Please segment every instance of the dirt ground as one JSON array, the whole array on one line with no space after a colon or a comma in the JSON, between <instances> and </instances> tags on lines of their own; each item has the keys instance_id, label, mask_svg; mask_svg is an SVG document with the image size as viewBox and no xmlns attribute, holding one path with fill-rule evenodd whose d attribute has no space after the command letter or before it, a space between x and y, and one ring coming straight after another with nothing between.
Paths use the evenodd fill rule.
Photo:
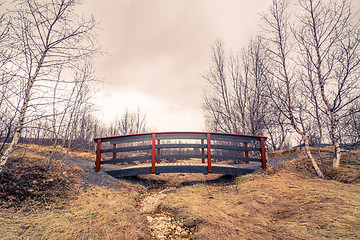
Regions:
<instances>
[{"instance_id":1,"label":"dirt ground","mask_svg":"<svg viewBox=\"0 0 360 240\"><path fill-rule=\"evenodd\" d=\"M136 178L114 179L108 176L98 176L93 185L86 180L91 177L92 169L84 170L77 166L66 164L62 161L53 162L48 169L49 160L43 154L50 150L25 146L12 156L15 161L8 166L13 175L5 173L1 176L0 239L360 239L360 152L344 152L341 170L328 173L328 179L320 179L315 176L307 159L296 151L285 157L299 156L291 161L284 162L280 165L265 172L236 177L216 175L188 174L162 174L157 176L149 175ZM88 161L89 155L84 153L72 153L71 157ZM273 159L277 159L284 153L276 153ZM330 158L325 156L326 164L330 164Z\"/></svg>"}]
</instances>

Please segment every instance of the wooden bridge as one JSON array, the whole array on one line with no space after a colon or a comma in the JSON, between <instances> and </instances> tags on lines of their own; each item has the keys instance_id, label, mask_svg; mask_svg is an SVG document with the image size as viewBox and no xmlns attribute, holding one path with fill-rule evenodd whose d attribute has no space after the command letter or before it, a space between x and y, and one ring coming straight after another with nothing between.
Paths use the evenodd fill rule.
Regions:
<instances>
[{"instance_id":1,"label":"wooden bridge","mask_svg":"<svg viewBox=\"0 0 360 240\"><path fill-rule=\"evenodd\" d=\"M95 171L99 172L102 164L114 164L108 174L118 177L166 173L206 173L239 175L254 171L243 166L251 161L261 164L262 169L266 169L265 143L266 137L262 136L257 136L234 134L195 132L156 132L154 133L147 133L116 136L97 138L94 139L97 145ZM129 165L119 165L122 164L128 164L131 162L137 162L143 164Z\"/></svg>"}]
</instances>

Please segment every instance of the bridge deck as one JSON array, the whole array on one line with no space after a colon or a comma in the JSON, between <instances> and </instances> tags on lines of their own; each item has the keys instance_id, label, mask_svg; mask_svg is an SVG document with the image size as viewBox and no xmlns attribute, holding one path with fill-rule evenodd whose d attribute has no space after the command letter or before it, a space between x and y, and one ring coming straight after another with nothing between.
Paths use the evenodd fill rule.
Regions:
<instances>
[{"instance_id":1,"label":"bridge deck","mask_svg":"<svg viewBox=\"0 0 360 240\"><path fill-rule=\"evenodd\" d=\"M191 163L160 163L156 165L156 170L155 174L166 173L199 173L208 174L208 168L207 164ZM151 164L144 164L140 165L126 167L122 167L115 170L111 170L105 171L110 175L114 177L122 177L129 176L144 175L151 174ZM242 166L234 165L212 164L211 169L213 174L219 174L240 175L250 173L255 170L248 168L242 164Z\"/></svg>"}]
</instances>

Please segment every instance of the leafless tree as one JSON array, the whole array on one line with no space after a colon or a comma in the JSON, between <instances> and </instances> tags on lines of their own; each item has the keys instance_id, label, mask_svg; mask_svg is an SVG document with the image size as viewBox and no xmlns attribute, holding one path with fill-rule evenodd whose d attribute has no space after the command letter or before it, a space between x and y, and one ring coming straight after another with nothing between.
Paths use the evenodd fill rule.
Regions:
<instances>
[{"instance_id":1,"label":"leafless tree","mask_svg":"<svg viewBox=\"0 0 360 240\"><path fill-rule=\"evenodd\" d=\"M305 82L308 87L312 89L313 94L312 99L320 108L323 107L324 111L327 115L330 122L330 128L329 135L335 150L333 162L333 168L339 168L341 158L339 122L346 116L356 100L360 98L360 46L360 25L359 18L352 11L350 2L345 0L341 1L300 0L301 11L297 17L299 23L295 26L294 35L297 39L300 63L307 75Z\"/></svg>"},{"instance_id":2,"label":"leafless tree","mask_svg":"<svg viewBox=\"0 0 360 240\"><path fill-rule=\"evenodd\" d=\"M225 52L222 41L217 40L212 47L212 65L211 65L207 75L203 77L209 82L211 87L209 92L205 92L204 101L203 107L207 114L207 118L212 121L211 125L215 128L214 130L223 132L234 133L238 132L236 120L233 115L233 108L234 108L232 99L231 88L228 77L227 68L227 64L226 59Z\"/></svg>"},{"instance_id":3,"label":"leafless tree","mask_svg":"<svg viewBox=\"0 0 360 240\"><path fill-rule=\"evenodd\" d=\"M52 153L56 153L57 148L61 154L66 146L68 152L79 139L79 132L81 132L81 122L85 114L90 114L93 112L92 105L89 100L91 99L92 95L90 89L90 84L96 81L93 75L94 71L93 63L85 61L86 62L80 62L80 66L77 67L74 72L74 76L68 80L63 81L60 74L53 90L53 96L51 108L52 108L52 114L49 119L52 125L51 129L53 144L53 149ZM63 95L60 99L59 95Z\"/></svg>"},{"instance_id":4,"label":"leafless tree","mask_svg":"<svg viewBox=\"0 0 360 240\"><path fill-rule=\"evenodd\" d=\"M267 63L268 65L268 54L264 44L264 40L261 36L251 40L246 50L241 54L243 74L237 79L232 78L234 83L234 89L236 102L236 106L240 106L239 102L245 103L245 116L242 116L246 128L245 133L255 135L260 135L264 134L265 125L270 119L269 113L270 107L267 100L266 94L264 94L266 90L266 84L268 76ZM239 111L235 112L239 114Z\"/></svg>"},{"instance_id":5,"label":"leafless tree","mask_svg":"<svg viewBox=\"0 0 360 240\"><path fill-rule=\"evenodd\" d=\"M147 131L146 124L146 115L138 108L137 112L132 112L127 109L126 110L124 114L119 118L121 119L116 119L110 124L109 133L111 135L123 135L130 134L143 133Z\"/></svg>"},{"instance_id":6,"label":"leafless tree","mask_svg":"<svg viewBox=\"0 0 360 240\"><path fill-rule=\"evenodd\" d=\"M1 157L0 163L1 167L5 164L14 147L18 142L25 124L29 122L27 120L32 113L45 112L41 107L47 105L47 101L52 96L47 96L48 92L47 89L53 89L53 80L57 75L60 68L65 69L71 72L77 65L76 63L94 55L97 51L94 35L95 22L93 18L89 20L79 16L75 13L75 8L78 4L78 1L72 0L60 0L44 1L26 0L13 1L15 10L11 11L11 22L9 32L13 50L17 52L16 57L11 59L10 66L5 70L9 72L16 72L16 80L20 87L18 96L21 100L21 104L14 129L11 143Z\"/></svg>"},{"instance_id":7,"label":"leafless tree","mask_svg":"<svg viewBox=\"0 0 360 240\"><path fill-rule=\"evenodd\" d=\"M269 71L272 75L272 81L268 82L269 97L282 115L286 117L294 129L302 138L304 140L306 152L318 176L323 177L324 176L314 159L310 151L309 144L309 138L304 120L304 115L306 108L303 97L299 95L301 87L295 76L295 72L292 67L290 61L291 61L290 56L292 48L291 35L289 21L290 15L287 9L288 5L288 1L284 0L273 0L269 14L264 16L267 32L269 36L269 52L272 63Z\"/></svg>"},{"instance_id":8,"label":"leafless tree","mask_svg":"<svg viewBox=\"0 0 360 240\"><path fill-rule=\"evenodd\" d=\"M13 129L13 124L15 116L14 112L11 109L11 104L15 104L9 100L11 92L10 89L12 75L7 73L4 68L8 64L10 60L13 55L11 50L9 47L9 34L10 21L9 20L9 15L5 13L0 13L0 143L0 153L2 153L6 143L11 136L11 133ZM4 2L0 2L0 7L3 7Z\"/></svg>"},{"instance_id":9,"label":"leafless tree","mask_svg":"<svg viewBox=\"0 0 360 240\"><path fill-rule=\"evenodd\" d=\"M268 137L267 142L268 150L273 151L281 149L288 149L290 146L289 137L290 139L290 130L288 122L288 119L281 114L280 113L278 109L270 102L268 105L270 109L267 112L266 118L268 119L265 123L264 125L266 130L265 133Z\"/></svg>"},{"instance_id":10,"label":"leafless tree","mask_svg":"<svg viewBox=\"0 0 360 240\"><path fill-rule=\"evenodd\" d=\"M348 114L342 119L343 123L340 128L342 139L342 143L345 145L351 145L357 149L360 145L360 100L359 100L354 103L354 104L352 108L350 109Z\"/></svg>"},{"instance_id":11,"label":"leafless tree","mask_svg":"<svg viewBox=\"0 0 360 240\"><path fill-rule=\"evenodd\" d=\"M264 98L263 90L265 89L266 73L266 54L262 38L259 37L254 40L251 40L247 49L243 49L242 54L226 56L222 41L216 41L212 48L212 64L208 72L204 77L209 83L209 87L205 92L203 103L203 108L206 112L208 128L209 127L216 131L232 133L238 133L258 135L262 134L265 128L265 117L267 109L267 102Z\"/></svg>"}]
</instances>

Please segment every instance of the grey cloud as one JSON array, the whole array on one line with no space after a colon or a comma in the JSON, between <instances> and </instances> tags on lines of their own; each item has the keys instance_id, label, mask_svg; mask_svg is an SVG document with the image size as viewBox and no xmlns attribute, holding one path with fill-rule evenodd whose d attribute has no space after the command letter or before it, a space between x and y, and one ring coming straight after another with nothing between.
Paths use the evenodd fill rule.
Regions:
<instances>
[{"instance_id":1,"label":"grey cloud","mask_svg":"<svg viewBox=\"0 0 360 240\"><path fill-rule=\"evenodd\" d=\"M89 13L91 11L100 22L99 40L110 55L105 55L97 61L97 74L109 82L107 91L137 91L166 103L170 107L181 109L190 108L197 112L200 108L202 90L206 83L201 76L205 74L210 60L210 45L218 38L222 38L236 49L240 49L258 21L259 17L257 13L264 10L266 0L252 2L248 1L230 0L225 1L221 0L168 0L96 1L92 0L85 3Z\"/></svg>"}]
</instances>

